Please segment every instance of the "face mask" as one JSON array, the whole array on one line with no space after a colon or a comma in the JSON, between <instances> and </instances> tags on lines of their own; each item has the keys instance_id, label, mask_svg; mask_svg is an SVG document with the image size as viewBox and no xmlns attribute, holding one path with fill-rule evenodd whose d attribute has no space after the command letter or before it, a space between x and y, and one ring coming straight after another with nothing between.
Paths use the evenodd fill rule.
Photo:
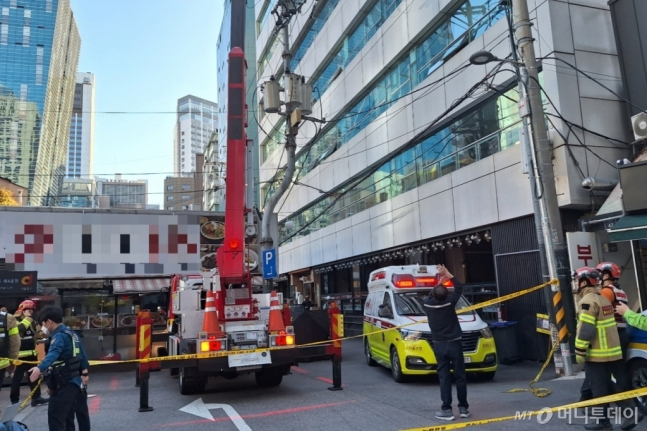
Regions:
<instances>
[{"instance_id":1,"label":"face mask","mask_svg":"<svg viewBox=\"0 0 647 431\"><path fill-rule=\"evenodd\" d=\"M41 331L45 336L49 336L49 331L47 327L43 325L41 327Z\"/></svg>"}]
</instances>

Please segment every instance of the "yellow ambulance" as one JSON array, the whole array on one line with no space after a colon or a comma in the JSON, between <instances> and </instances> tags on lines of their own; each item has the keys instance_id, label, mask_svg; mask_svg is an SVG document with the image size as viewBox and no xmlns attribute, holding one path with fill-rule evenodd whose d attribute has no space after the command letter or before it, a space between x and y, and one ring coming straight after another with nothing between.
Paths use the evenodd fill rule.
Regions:
<instances>
[{"instance_id":1,"label":"yellow ambulance","mask_svg":"<svg viewBox=\"0 0 647 431\"><path fill-rule=\"evenodd\" d=\"M435 374L437 366L430 329L426 321L427 317L423 307L424 300L431 292L438 282L436 266L407 265L386 267L371 272L368 285L369 293L365 304L363 320L364 350L368 366L382 365L390 369L395 382L406 382L409 376ZM472 311L459 315L459 321L463 331L462 342L467 373L474 373L484 380L492 380L497 369L497 359L495 343L490 329L477 313ZM462 296L456 306L457 311L470 305ZM444 283L449 289L453 288L451 280ZM388 331L382 331L390 328L396 328Z\"/></svg>"}]
</instances>

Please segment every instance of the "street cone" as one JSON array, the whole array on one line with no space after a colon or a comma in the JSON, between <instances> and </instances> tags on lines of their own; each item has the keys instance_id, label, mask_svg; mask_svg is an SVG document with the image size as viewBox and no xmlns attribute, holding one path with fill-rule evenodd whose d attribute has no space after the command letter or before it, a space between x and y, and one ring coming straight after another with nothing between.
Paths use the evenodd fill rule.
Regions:
<instances>
[{"instance_id":1,"label":"street cone","mask_svg":"<svg viewBox=\"0 0 647 431\"><path fill-rule=\"evenodd\" d=\"M271 293L270 311L269 316L268 328L268 332L272 333L275 332L285 331L285 327L281 313L281 308L278 302L278 295L274 289Z\"/></svg>"},{"instance_id":2,"label":"street cone","mask_svg":"<svg viewBox=\"0 0 647 431\"><path fill-rule=\"evenodd\" d=\"M284 324L286 327L291 325L291 314L289 305L287 302L283 304L283 320Z\"/></svg>"},{"instance_id":3,"label":"street cone","mask_svg":"<svg viewBox=\"0 0 647 431\"><path fill-rule=\"evenodd\" d=\"M214 297L212 291L208 290L207 293L202 332L206 332L209 337L221 338L225 336L225 333L221 330L218 319L217 311L215 305Z\"/></svg>"}]
</instances>

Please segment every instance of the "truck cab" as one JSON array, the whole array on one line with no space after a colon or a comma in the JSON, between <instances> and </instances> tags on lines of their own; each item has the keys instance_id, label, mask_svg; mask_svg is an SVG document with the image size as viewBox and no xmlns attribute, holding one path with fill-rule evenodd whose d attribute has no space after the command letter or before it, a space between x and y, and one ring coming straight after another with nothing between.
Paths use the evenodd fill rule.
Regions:
<instances>
[{"instance_id":1,"label":"truck cab","mask_svg":"<svg viewBox=\"0 0 647 431\"><path fill-rule=\"evenodd\" d=\"M396 382L408 381L410 376L435 374L437 366L431 335L423 305L426 298L437 284L439 277L435 266L407 265L409 266L392 266L379 269L370 274L368 286L369 293L365 305L363 323L364 346L367 365L372 366L379 364L390 369ZM475 311L458 314L463 333L462 342L467 372L476 374L484 380L489 380L494 377L497 367L497 360L495 342L487 325ZM468 307L470 303L462 296L456 306L456 310ZM451 290L453 286L451 280L444 283Z\"/></svg>"}]
</instances>

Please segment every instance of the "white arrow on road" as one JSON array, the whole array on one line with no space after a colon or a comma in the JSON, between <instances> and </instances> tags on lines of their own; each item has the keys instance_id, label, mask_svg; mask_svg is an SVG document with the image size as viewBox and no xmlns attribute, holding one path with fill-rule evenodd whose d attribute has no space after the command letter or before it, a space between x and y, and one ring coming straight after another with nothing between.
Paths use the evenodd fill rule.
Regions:
<instances>
[{"instance_id":1,"label":"white arrow on road","mask_svg":"<svg viewBox=\"0 0 647 431\"><path fill-rule=\"evenodd\" d=\"M232 406L225 404L205 404L200 398L180 409L181 411L214 421L215 421L209 409L215 409L222 408L224 411L232 421L239 431L252 431L239 414L235 410Z\"/></svg>"}]
</instances>

